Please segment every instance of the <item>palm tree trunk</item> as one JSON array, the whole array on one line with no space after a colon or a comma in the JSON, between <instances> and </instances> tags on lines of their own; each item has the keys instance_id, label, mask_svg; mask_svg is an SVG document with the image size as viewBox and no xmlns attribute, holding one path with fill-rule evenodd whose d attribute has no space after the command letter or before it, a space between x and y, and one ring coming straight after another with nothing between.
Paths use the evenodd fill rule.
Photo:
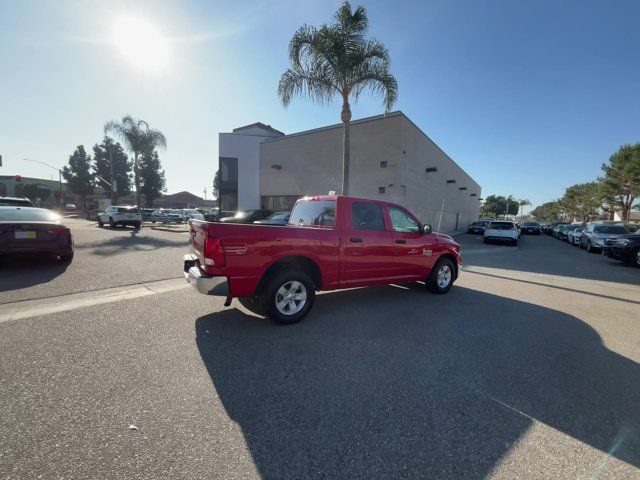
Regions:
<instances>
[{"instance_id":1,"label":"palm tree trunk","mask_svg":"<svg viewBox=\"0 0 640 480\"><path fill-rule=\"evenodd\" d=\"M343 147L343 157L342 180L342 195L349 195L350 154L350 129L351 111L347 96L343 96L343 104L341 118L344 126Z\"/></svg>"},{"instance_id":2,"label":"palm tree trunk","mask_svg":"<svg viewBox=\"0 0 640 480\"><path fill-rule=\"evenodd\" d=\"M134 152L134 179L136 191L136 205L139 209L141 207L141 203L140 180L140 174L138 162L138 152Z\"/></svg>"}]
</instances>

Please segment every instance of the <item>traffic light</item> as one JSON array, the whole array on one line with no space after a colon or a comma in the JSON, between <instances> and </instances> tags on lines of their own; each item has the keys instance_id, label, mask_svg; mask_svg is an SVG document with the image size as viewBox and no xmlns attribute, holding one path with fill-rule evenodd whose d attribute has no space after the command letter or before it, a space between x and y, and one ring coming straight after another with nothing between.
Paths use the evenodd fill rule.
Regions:
<instances>
[{"instance_id":1,"label":"traffic light","mask_svg":"<svg viewBox=\"0 0 640 480\"><path fill-rule=\"evenodd\" d=\"M15 178L16 183L21 183L22 178L21 175L16 175Z\"/></svg>"}]
</instances>

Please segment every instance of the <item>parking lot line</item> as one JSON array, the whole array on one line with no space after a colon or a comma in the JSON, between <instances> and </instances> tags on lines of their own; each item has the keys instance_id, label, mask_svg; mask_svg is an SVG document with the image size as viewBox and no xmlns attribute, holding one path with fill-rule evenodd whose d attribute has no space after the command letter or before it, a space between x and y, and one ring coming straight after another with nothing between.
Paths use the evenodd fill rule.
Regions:
<instances>
[{"instance_id":1,"label":"parking lot line","mask_svg":"<svg viewBox=\"0 0 640 480\"><path fill-rule=\"evenodd\" d=\"M163 293L186 288L189 284L181 278L130 285L125 287L117 287L33 300L15 302L3 304L0 316L0 323L71 310L91 306L115 302Z\"/></svg>"}]
</instances>

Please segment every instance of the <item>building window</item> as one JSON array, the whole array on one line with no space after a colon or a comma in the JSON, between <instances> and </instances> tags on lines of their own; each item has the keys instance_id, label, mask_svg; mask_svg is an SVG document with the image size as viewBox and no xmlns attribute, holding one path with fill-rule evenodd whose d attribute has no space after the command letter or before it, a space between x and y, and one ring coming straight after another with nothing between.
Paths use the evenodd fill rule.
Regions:
<instances>
[{"instance_id":1,"label":"building window","mask_svg":"<svg viewBox=\"0 0 640 480\"><path fill-rule=\"evenodd\" d=\"M262 208L274 211L291 211L296 201L302 196L298 195L281 195L277 196L261 196L261 204Z\"/></svg>"},{"instance_id":2,"label":"building window","mask_svg":"<svg viewBox=\"0 0 640 480\"><path fill-rule=\"evenodd\" d=\"M387 168L387 161L380 161L380 168Z\"/></svg>"},{"instance_id":3,"label":"building window","mask_svg":"<svg viewBox=\"0 0 640 480\"><path fill-rule=\"evenodd\" d=\"M220 195L220 200L219 202L221 211L236 211L238 207L238 159L230 157L219 157L220 179L220 183L219 187Z\"/></svg>"},{"instance_id":4,"label":"building window","mask_svg":"<svg viewBox=\"0 0 640 480\"><path fill-rule=\"evenodd\" d=\"M380 194L384 194L386 191L386 187L379 187L378 189L378 193Z\"/></svg>"}]
</instances>

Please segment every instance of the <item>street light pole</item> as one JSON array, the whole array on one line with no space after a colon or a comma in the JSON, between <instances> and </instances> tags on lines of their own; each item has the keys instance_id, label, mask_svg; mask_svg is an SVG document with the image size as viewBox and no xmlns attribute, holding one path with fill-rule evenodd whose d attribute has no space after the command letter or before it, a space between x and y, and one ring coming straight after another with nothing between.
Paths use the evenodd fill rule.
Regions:
<instances>
[{"instance_id":1,"label":"street light pole","mask_svg":"<svg viewBox=\"0 0 640 480\"><path fill-rule=\"evenodd\" d=\"M62 192L62 170L58 168L44 162L39 161L30 159L23 159L23 161L27 161L37 163L48 167L53 169L57 171L59 175L59 197L60 207L62 208L63 203Z\"/></svg>"}]
</instances>

